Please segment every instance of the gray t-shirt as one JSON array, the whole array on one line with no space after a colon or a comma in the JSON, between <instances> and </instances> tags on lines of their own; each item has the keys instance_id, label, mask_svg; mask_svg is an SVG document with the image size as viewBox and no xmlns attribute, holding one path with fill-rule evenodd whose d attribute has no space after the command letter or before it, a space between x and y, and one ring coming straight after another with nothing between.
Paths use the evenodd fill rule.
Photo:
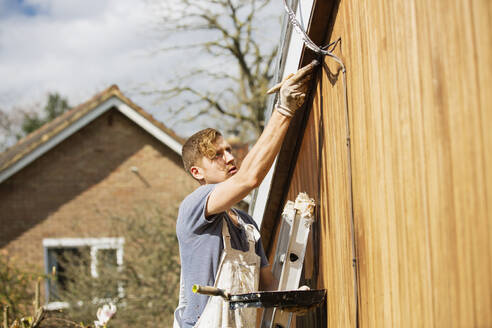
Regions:
<instances>
[{"instance_id":1,"label":"gray t-shirt","mask_svg":"<svg viewBox=\"0 0 492 328\"><path fill-rule=\"evenodd\" d=\"M235 226L225 212L205 218L205 210L208 198L216 184L210 184L201 186L183 200L180 206L176 226L176 231L179 243L181 266L187 304L183 314L182 327L193 327L203 311L208 300L208 296L192 293L193 284L208 286L213 286L223 248L222 233L222 224L226 218L231 238L231 247L248 252L249 246L244 228ZM261 257L261 268L269 264L260 239L257 239L255 253ZM235 209L235 211L246 224L252 224L257 228L256 222L245 212Z\"/></svg>"}]
</instances>

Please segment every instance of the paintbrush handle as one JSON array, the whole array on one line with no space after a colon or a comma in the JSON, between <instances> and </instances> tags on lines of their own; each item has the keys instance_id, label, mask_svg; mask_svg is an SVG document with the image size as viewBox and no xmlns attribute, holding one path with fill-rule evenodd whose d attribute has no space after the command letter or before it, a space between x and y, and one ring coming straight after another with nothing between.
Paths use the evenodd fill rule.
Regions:
<instances>
[{"instance_id":1,"label":"paintbrush handle","mask_svg":"<svg viewBox=\"0 0 492 328\"><path fill-rule=\"evenodd\" d=\"M225 290L214 287L208 286L204 286L196 285L197 284L193 285L192 290L194 293L198 293L206 295L216 296L220 296L227 300L231 299L230 298L230 294L225 291Z\"/></svg>"}]
</instances>

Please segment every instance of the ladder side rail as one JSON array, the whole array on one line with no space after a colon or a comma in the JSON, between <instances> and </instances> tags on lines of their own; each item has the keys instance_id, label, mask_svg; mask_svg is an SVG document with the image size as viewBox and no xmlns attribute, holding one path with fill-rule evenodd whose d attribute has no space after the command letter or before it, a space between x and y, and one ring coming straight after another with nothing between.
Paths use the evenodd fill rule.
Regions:
<instances>
[{"instance_id":1,"label":"ladder side rail","mask_svg":"<svg viewBox=\"0 0 492 328\"><path fill-rule=\"evenodd\" d=\"M288 200L282 213L282 217L276 249L272 269L272 274L279 283L279 285L284 266L289 244L292 237L295 213L294 202ZM263 310L261 328L270 328L273 316L274 308L267 308ZM279 289L277 285L277 290Z\"/></svg>"},{"instance_id":2,"label":"ladder side rail","mask_svg":"<svg viewBox=\"0 0 492 328\"><path fill-rule=\"evenodd\" d=\"M285 235L279 235L274 265L275 272L274 276L279 280L278 290L294 290L298 288L302 272L307 243L312 223L314 220L314 200L310 199L305 193L300 193L297 197L295 203L289 201L284 208L282 215L281 231L285 224L289 226L290 230L287 241L281 237ZM263 314L261 328L289 328L292 320L292 313L284 311L275 308L273 309L264 309ZM278 277L279 266L281 266L281 272L280 277Z\"/></svg>"},{"instance_id":3,"label":"ladder side rail","mask_svg":"<svg viewBox=\"0 0 492 328\"><path fill-rule=\"evenodd\" d=\"M290 241L283 272L283 276L281 282L283 290L293 290L298 288L303 268L303 265L306 248L311 226L313 219L312 215L302 215L301 211L296 210L293 232ZM278 309L274 309L271 328L278 327L290 327L292 319L292 313L283 311Z\"/></svg>"}]
</instances>

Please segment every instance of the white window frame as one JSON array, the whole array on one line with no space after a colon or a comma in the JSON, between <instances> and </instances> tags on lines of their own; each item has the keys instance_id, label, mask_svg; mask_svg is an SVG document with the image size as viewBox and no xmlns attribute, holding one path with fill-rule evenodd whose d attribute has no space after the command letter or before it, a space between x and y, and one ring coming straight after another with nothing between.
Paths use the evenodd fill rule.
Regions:
<instances>
[{"instance_id":1,"label":"white window frame","mask_svg":"<svg viewBox=\"0 0 492 328\"><path fill-rule=\"evenodd\" d=\"M88 247L90 250L90 257L91 261L90 268L91 276L94 278L100 277L97 271L97 252L102 249L116 249L116 254L117 270L121 271L123 263L123 257L124 253L123 249L124 241L124 237L112 238L106 238L44 238L42 244L43 244L45 263L45 272L49 275L51 272L52 268L49 268L48 257L48 252L50 248L69 248ZM45 308L48 310L56 310L70 307L69 306L68 302L59 301L55 302L49 302L49 283L46 279L46 304ZM118 282L118 297L124 297L124 290L121 282ZM95 299L94 302L105 301L109 300Z\"/></svg>"}]
</instances>

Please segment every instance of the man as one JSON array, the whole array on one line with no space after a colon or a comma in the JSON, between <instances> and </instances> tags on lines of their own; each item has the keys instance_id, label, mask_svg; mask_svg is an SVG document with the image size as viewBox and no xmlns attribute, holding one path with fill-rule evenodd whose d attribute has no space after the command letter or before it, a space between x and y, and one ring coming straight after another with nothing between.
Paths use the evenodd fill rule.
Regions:
<instances>
[{"instance_id":1,"label":"man","mask_svg":"<svg viewBox=\"0 0 492 328\"><path fill-rule=\"evenodd\" d=\"M239 170L231 152L231 148L218 131L211 129L202 130L190 137L183 147L182 155L185 169L202 185L183 200L179 210L176 228L179 243L184 291L185 306L181 308L181 327L254 327L256 311L252 309L229 310L227 303L217 296L210 297L192 293L192 285L215 286L234 294L252 292L258 290L271 290L276 288L274 279L263 249L256 224L248 214L230 207L240 201L259 185L266 175L279 151L291 119L297 109L303 104L312 70L318 63L313 61L281 84L279 99L267 125L256 143L244 159Z\"/></svg>"}]
</instances>

